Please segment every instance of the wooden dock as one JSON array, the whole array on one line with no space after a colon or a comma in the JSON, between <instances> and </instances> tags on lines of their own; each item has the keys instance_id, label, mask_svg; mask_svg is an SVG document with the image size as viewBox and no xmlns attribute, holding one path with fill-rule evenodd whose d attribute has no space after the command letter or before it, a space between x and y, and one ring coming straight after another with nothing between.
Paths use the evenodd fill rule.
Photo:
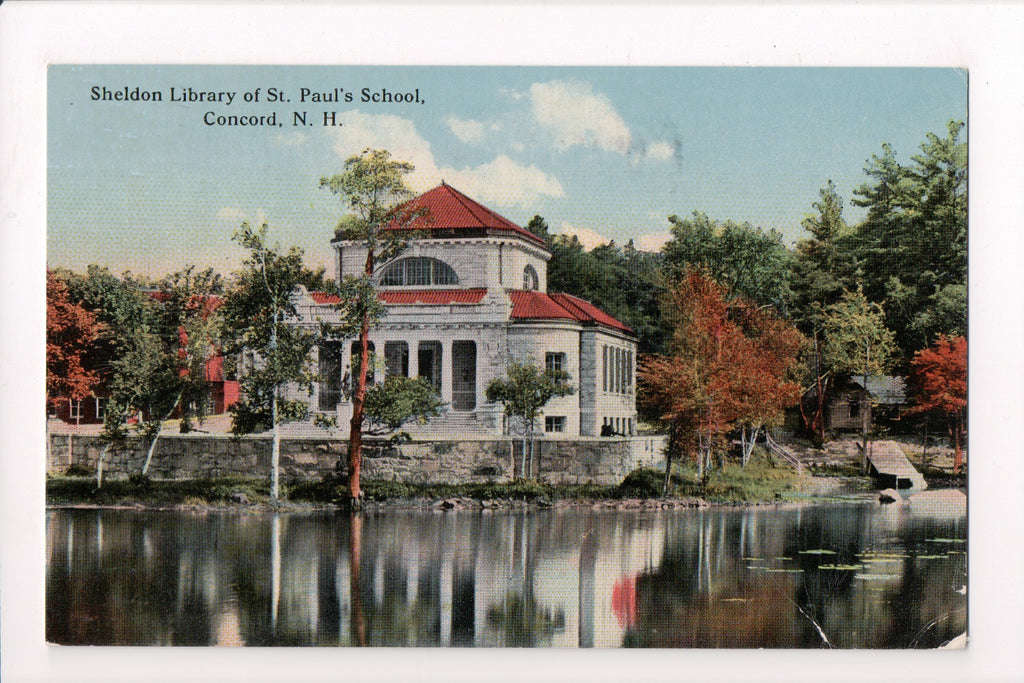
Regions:
<instances>
[{"instance_id":1,"label":"wooden dock","mask_svg":"<svg viewBox=\"0 0 1024 683\"><path fill-rule=\"evenodd\" d=\"M868 444L869 472L876 477L883 488L908 489L924 490L928 486L922 474L916 470L907 458L897 443L892 441L877 441Z\"/></svg>"}]
</instances>

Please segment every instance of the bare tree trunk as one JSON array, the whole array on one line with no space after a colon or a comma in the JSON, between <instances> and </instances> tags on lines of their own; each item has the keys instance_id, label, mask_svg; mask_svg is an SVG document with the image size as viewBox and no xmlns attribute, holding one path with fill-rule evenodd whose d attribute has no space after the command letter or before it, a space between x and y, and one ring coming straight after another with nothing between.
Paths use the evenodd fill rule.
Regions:
<instances>
[{"instance_id":1,"label":"bare tree trunk","mask_svg":"<svg viewBox=\"0 0 1024 683\"><path fill-rule=\"evenodd\" d=\"M350 424L348 463L348 489L350 509L360 509L362 496L360 479L362 448L362 428L369 358L369 335L370 319L368 313L364 313L361 323L359 336L360 354L360 368L352 398L353 412ZM370 243L364 265L364 276L372 279L374 268L374 249Z\"/></svg>"},{"instance_id":2,"label":"bare tree trunk","mask_svg":"<svg viewBox=\"0 0 1024 683\"><path fill-rule=\"evenodd\" d=\"M160 426L155 433L149 446L146 459L142 471L142 475L147 475L148 471L162 427L162 423L167 420L179 405L182 397L182 392L179 392L171 408L160 422Z\"/></svg>"},{"instance_id":3,"label":"bare tree trunk","mask_svg":"<svg viewBox=\"0 0 1024 683\"><path fill-rule=\"evenodd\" d=\"M280 448L280 431L278 421L278 391L275 386L272 404L272 417L273 431L271 461L272 459L271 496L272 500L278 500L279 496L279 470Z\"/></svg>"},{"instance_id":4,"label":"bare tree trunk","mask_svg":"<svg viewBox=\"0 0 1024 683\"><path fill-rule=\"evenodd\" d=\"M103 477L103 465L104 459L110 448L110 444L107 444L98 456L97 465L96 481L97 483L96 488L99 489L102 487Z\"/></svg>"}]
</instances>

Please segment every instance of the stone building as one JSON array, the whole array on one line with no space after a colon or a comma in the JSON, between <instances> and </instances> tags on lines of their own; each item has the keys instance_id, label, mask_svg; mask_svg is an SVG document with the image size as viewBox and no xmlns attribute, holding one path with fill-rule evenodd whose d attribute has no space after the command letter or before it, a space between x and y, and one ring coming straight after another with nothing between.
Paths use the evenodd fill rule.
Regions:
<instances>
[{"instance_id":1,"label":"stone building","mask_svg":"<svg viewBox=\"0 0 1024 683\"><path fill-rule=\"evenodd\" d=\"M546 267L551 255L544 240L485 207L445 183L411 200L410 208L424 211L418 238L396 258L375 268L375 279L388 314L371 330L370 339L376 362L372 372L375 382L392 373L429 379L447 405L444 413L417 430L450 435L499 435L507 431L502 406L486 402L485 389L494 378L504 377L510 359L568 372L575 393L549 401L536 428L550 438L636 433L635 385L636 337L632 330L591 303L570 295L547 292ZM316 350L320 381L311 400L316 411L337 414L344 430L352 410L347 396L353 355L358 355L358 342L324 343ZM311 326L337 320L336 296L301 290L294 296L300 324ZM361 243L334 239L336 278L362 274L367 250Z\"/></svg>"}]
</instances>

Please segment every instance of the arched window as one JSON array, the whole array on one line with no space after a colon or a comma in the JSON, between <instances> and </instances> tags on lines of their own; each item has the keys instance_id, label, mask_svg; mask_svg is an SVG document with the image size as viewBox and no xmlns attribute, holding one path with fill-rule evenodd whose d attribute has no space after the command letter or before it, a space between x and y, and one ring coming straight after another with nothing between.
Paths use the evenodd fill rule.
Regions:
<instances>
[{"instance_id":1,"label":"arched window","mask_svg":"<svg viewBox=\"0 0 1024 683\"><path fill-rule=\"evenodd\" d=\"M421 286L458 285L458 278L453 268L446 263L430 257L409 257L398 260L386 267L380 275L379 282L381 286Z\"/></svg>"},{"instance_id":2,"label":"arched window","mask_svg":"<svg viewBox=\"0 0 1024 683\"><path fill-rule=\"evenodd\" d=\"M533 266L528 264L524 269L523 274L523 289L527 291L533 291L538 289L539 285L539 279L536 271Z\"/></svg>"}]
</instances>

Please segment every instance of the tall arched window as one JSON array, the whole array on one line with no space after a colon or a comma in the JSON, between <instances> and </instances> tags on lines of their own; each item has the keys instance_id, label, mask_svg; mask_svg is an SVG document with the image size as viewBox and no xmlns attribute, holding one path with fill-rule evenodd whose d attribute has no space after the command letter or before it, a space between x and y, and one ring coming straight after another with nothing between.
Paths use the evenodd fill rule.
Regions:
<instances>
[{"instance_id":1,"label":"tall arched window","mask_svg":"<svg viewBox=\"0 0 1024 683\"><path fill-rule=\"evenodd\" d=\"M523 289L527 291L533 291L539 289L539 279L536 271L533 266L528 264L524 269L523 274Z\"/></svg>"},{"instance_id":2,"label":"tall arched window","mask_svg":"<svg viewBox=\"0 0 1024 683\"><path fill-rule=\"evenodd\" d=\"M426 257L409 257L398 260L386 267L380 275L379 282L381 286L425 286L458 285L458 278L451 266L437 259Z\"/></svg>"}]
</instances>

